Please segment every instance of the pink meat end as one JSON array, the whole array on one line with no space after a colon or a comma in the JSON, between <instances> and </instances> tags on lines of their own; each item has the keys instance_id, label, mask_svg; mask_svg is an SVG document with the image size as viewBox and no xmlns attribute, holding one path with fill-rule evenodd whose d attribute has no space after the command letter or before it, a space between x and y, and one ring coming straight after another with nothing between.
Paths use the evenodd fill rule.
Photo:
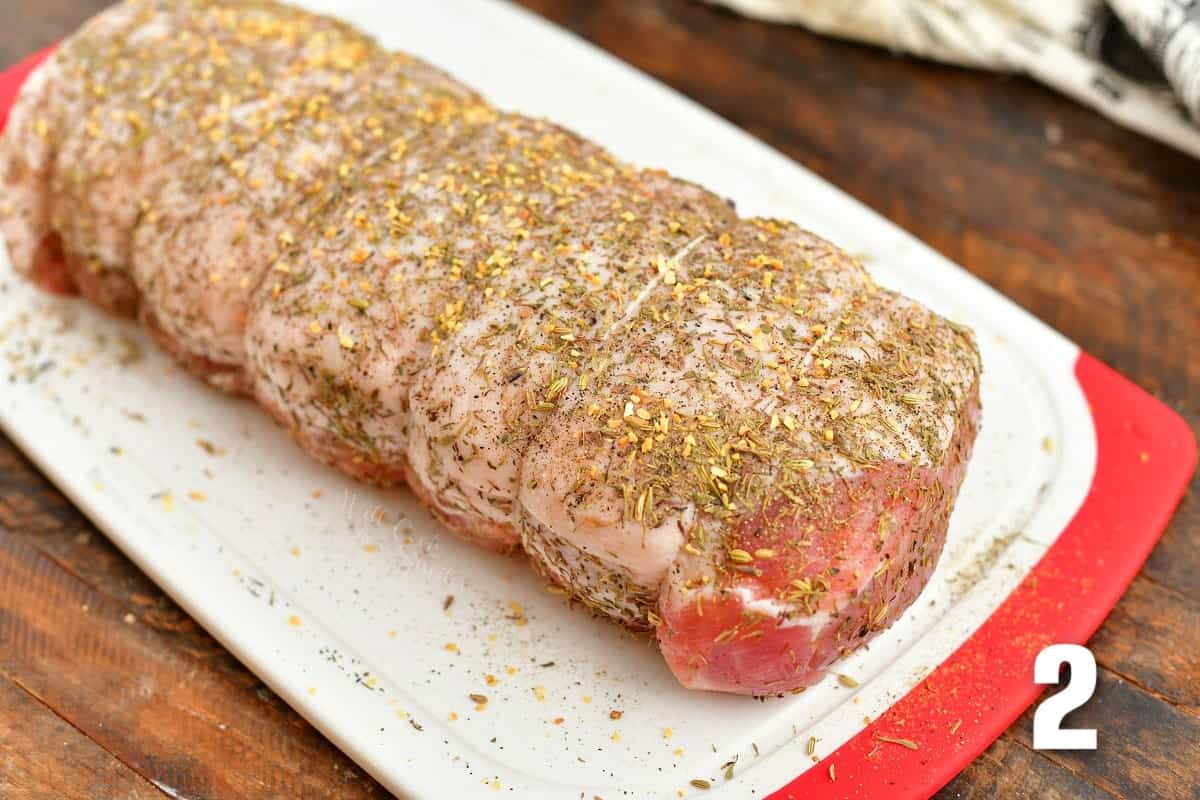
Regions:
<instances>
[{"instance_id":1,"label":"pink meat end","mask_svg":"<svg viewBox=\"0 0 1200 800\"><path fill-rule=\"evenodd\" d=\"M798 514L790 501L784 501L742 522L733 533L732 547L762 555L747 565L751 571L710 574L706 585L696 579L703 560L684 554L666 580L658 611L662 620L657 631L662 652L678 681L689 688L762 696L797 691L821 681L832 662L856 650L892 624L910 606L927 583L940 557L954 500L963 479L980 418L977 389L939 468L914 468L894 462L860 474L855 480L834 482L817 518Z\"/></svg>"}]
</instances>

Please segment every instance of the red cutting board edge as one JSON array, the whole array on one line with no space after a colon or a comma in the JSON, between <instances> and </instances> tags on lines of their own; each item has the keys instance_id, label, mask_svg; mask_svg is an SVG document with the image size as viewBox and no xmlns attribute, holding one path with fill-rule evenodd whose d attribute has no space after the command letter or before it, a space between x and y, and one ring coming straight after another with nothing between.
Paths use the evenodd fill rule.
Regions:
<instances>
[{"instance_id":1,"label":"red cutting board edge","mask_svg":"<svg viewBox=\"0 0 1200 800\"><path fill-rule=\"evenodd\" d=\"M773 794L767 800L813 800L817 798L919 798L933 795L999 736L1046 688L1032 682L1035 654L1051 643L1086 643L1111 611L1158 541L1198 464L1196 438L1187 423L1174 411L1088 354L1080 353L1074 372L1091 410L1097 441L1097 465L1087 497L1066 529L998 609L949 658L857 735ZM49 47L0 74L0 133L23 81L54 49ZM878 736L909 739L919 744L918 750L879 745Z\"/></svg>"}]
</instances>

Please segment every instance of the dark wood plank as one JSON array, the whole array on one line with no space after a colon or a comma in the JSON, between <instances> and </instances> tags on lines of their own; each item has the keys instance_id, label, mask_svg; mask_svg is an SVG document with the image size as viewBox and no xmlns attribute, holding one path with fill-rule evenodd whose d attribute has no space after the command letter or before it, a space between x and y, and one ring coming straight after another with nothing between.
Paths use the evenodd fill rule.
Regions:
<instances>
[{"instance_id":1,"label":"dark wood plank","mask_svg":"<svg viewBox=\"0 0 1200 800\"><path fill-rule=\"evenodd\" d=\"M942 800L1070 800L1114 800L1117 796L1093 784L1074 772L1054 762L1023 744L1009 737L1002 737L991 746L937 796Z\"/></svg>"},{"instance_id":2,"label":"dark wood plank","mask_svg":"<svg viewBox=\"0 0 1200 800\"><path fill-rule=\"evenodd\" d=\"M379 796L383 791L278 699L231 661L218 668L189 649L177 630L168 634L144 624L136 602L128 606L70 574L22 536L0 531L0 673L155 784L187 797L328 796L351 798Z\"/></svg>"},{"instance_id":3,"label":"dark wood plank","mask_svg":"<svg viewBox=\"0 0 1200 800\"><path fill-rule=\"evenodd\" d=\"M166 795L120 762L13 682L0 677L0 796L9 800L36 800L53 797L63 800L162 800Z\"/></svg>"},{"instance_id":4,"label":"dark wood plank","mask_svg":"<svg viewBox=\"0 0 1200 800\"><path fill-rule=\"evenodd\" d=\"M1098 741L1096 751L1042 751L1042 755L1114 795L1132 800L1194 800L1200 787L1200 719L1144 691L1103 667L1098 672L1097 692L1090 701L1066 716L1063 726L1096 728ZM1013 729L1015 739L1025 745L1031 745L1032 713L1030 709Z\"/></svg>"},{"instance_id":5,"label":"dark wood plank","mask_svg":"<svg viewBox=\"0 0 1200 800\"><path fill-rule=\"evenodd\" d=\"M1185 712L1200 719L1200 645L1200 600L1182 595L1146 578L1140 578L1134 582L1090 644L1098 663L1125 679Z\"/></svg>"}]
</instances>

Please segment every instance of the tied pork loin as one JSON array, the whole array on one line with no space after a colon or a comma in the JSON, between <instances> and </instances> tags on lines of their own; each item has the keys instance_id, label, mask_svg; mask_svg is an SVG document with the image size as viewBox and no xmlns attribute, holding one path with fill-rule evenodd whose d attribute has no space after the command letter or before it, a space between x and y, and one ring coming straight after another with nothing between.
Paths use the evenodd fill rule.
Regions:
<instances>
[{"instance_id":1,"label":"tied pork loin","mask_svg":"<svg viewBox=\"0 0 1200 800\"><path fill-rule=\"evenodd\" d=\"M497 551L523 548L539 570L592 609L634 628L652 630L673 672L687 687L760 695L801 689L897 619L925 585L939 557L979 422L979 357L970 331L879 285L847 254L787 221L739 218L728 203L694 184L619 162L595 144L550 123L496 110L470 89L415 58L387 52L345 24L263 0L130 0L96 17L31 75L0 142L0 222L14 266L49 291L81 294L113 312L138 315L170 355L214 386L255 397L309 453L358 479L385 486L406 483L453 531Z\"/></svg>"}]
</instances>

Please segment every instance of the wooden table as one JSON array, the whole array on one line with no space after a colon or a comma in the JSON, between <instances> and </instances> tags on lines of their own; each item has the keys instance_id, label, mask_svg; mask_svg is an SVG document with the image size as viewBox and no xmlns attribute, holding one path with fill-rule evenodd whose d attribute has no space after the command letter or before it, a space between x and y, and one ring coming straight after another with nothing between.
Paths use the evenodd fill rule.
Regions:
<instances>
[{"instance_id":1,"label":"wooden table","mask_svg":"<svg viewBox=\"0 0 1200 800\"><path fill-rule=\"evenodd\" d=\"M1179 410L1196 427L1200 420L1200 163L1148 141L1027 80L942 67L742 19L688 0L521 0L524 4L676 88L821 174L929 243ZM165 596L80 515L7 440L0 436L0 798L92 798L377 797L387 793L293 712ZM1068 723L1098 728L1101 748L1093 753L1032 751L1028 713L938 795L943 798L1194 798L1200 795L1200 505L1191 492L1127 594L1090 644L1100 666L1098 692ZM29 0L6 12L0 31L0 64L7 64L62 37L107 3L102 0Z\"/></svg>"}]
</instances>

